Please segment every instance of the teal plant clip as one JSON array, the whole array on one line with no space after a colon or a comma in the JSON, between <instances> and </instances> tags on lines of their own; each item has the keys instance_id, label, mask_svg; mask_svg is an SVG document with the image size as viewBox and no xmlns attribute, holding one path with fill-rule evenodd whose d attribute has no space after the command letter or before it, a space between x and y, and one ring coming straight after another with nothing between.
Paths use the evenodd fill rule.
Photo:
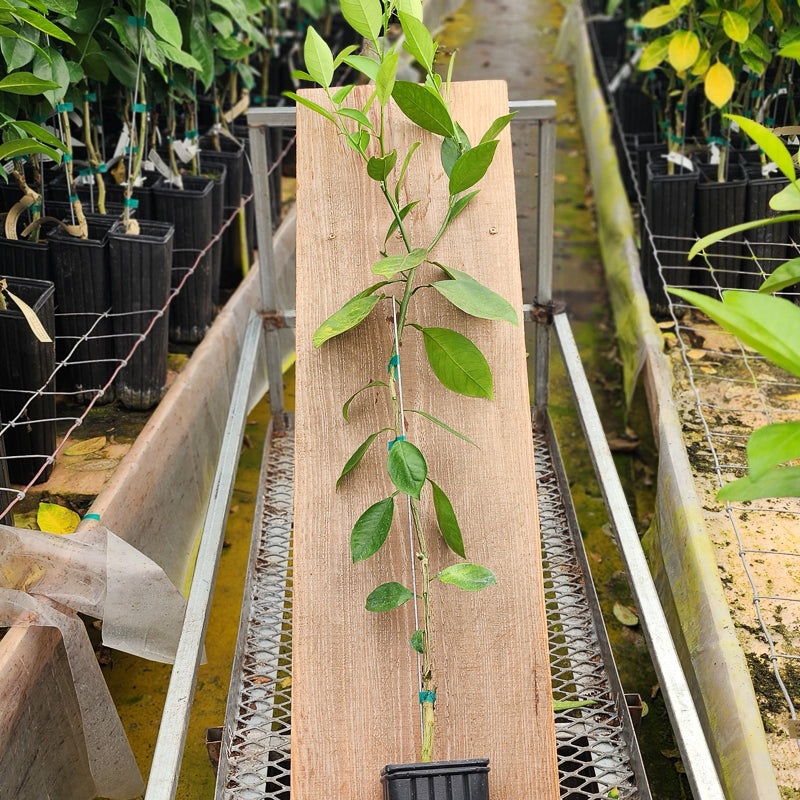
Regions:
<instances>
[{"instance_id":1,"label":"teal plant clip","mask_svg":"<svg viewBox=\"0 0 800 800\"><path fill-rule=\"evenodd\" d=\"M436 699L436 691L419 691L419 700L420 704L431 703L435 703Z\"/></svg>"},{"instance_id":2,"label":"teal plant clip","mask_svg":"<svg viewBox=\"0 0 800 800\"><path fill-rule=\"evenodd\" d=\"M395 443L399 441L406 441L406 437L404 434L393 439L388 442L388 450L390 451Z\"/></svg>"}]
</instances>

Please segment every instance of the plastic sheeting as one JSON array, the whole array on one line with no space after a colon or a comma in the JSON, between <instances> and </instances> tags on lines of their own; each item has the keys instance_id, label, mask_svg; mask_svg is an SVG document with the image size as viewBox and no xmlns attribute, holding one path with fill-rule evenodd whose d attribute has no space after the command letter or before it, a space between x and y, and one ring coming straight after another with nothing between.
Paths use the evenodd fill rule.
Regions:
<instances>
[{"instance_id":1,"label":"plastic sheeting","mask_svg":"<svg viewBox=\"0 0 800 800\"><path fill-rule=\"evenodd\" d=\"M626 395L630 401L639 375L642 371L659 450L658 495L655 521L647 537L651 568L728 797L732 800L778 800L779 794L747 665L733 626L719 578L713 546L709 540L682 437L681 425L672 398L672 375L663 351L662 337L651 316L641 280L632 219L610 136L608 112L594 74L591 50L579 2L570 3L562 28L558 55L574 68L578 103L597 206L598 232L624 365Z\"/></svg>"},{"instance_id":2,"label":"plastic sheeting","mask_svg":"<svg viewBox=\"0 0 800 800\"><path fill-rule=\"evenodd\" d=\"M125 800L139 796L145 787L97 661L80 613L103 620L103 641L107 646L153 660L171 663L174 659L185 610L185 600L160 567L101 525L67 536L0 526L0 625L8 627L52 626L58 628L62 635L79 705L91 772L97 795Z\"/></svg>"}]
</instances>

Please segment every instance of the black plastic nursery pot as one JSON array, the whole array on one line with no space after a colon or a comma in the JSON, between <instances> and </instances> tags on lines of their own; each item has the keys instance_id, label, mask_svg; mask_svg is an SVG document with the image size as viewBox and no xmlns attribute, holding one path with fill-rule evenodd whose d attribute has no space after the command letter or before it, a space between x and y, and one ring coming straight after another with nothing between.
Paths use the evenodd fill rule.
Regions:
<instances>
[{"instance_id":1,"label":"black plastic nursery pot","mask_svg":"<svg viewBox=\"0 0 800 800\"><path fill-rule=\"evenodd\" d=\"M644 285L654 313L659 313L668 305L663 286L664 282L673 286L687 286L690 280L687 253L690 248L695 226L694 219L696 188L698 180L698 172L681 171L677 164L673 174L668 174L666 159L650 161L647 169L648 177L645 199L645 214L653 240L649 236L643 219L641 223L641 267Z\"/></svg>"},{"instance_id":2,"label":"black plastic nursery pot","mask_svg":"<svg viewBox=\"0 0 800 800\"><path fill-rule=\"evenodd\" d=\"M200 256L201 252L209 242L212 229L214 179L191 176L182 176L183 189L159 180L153 190L154 209L159 221L172 223L175 230L173 245L172 278L171 284L174 289L184 280L179 293L173 300L170 309L169 335L174 342L195 343L200 342L213 321L212 252L208 250ZM185 277L193 267L193 272Z\"/></svg>"},{"instance_id":3,"label":"black plastic nursery pot","mask_svg":"<svg viewBox=\"0 0 800 800\"><path fill-rule=\"evenodd\" d=\"M4 443L2 435L0 435L0 525L14 526L14 520L13 511L3 512L13 500L15 493L10 490L11 481L9 475ZM0 430L2 427L2 420L0 420Z\"/></svg>"},{"instance_id":4,"label":"black plastic nursery pot","mask_svg":"<svg viewBox=\"0 0 800 800\"><path fill-rule=\"evenodd\" d=\"M747 182L744 171L739 164L728 164L726 180L722 183L716 180L717 165L699 164L700 179L697 185L695 214L696 232L700 237L745 221ZM742 271L746 269L747 251L741 239L729 238L706 248L706 256L697 256L693 261L693 282L698 289L715 295L718 287L723 290L740 288Z\"/></svg>"},{"instance_id":5,"label":"black plastic nursery pot","mask_svg":"<svg viewBox=\"0 0 800 800\"><path fill-rule=\"evenodd\" d=\"M384 800L488 800L489 796L488 775L489 771L489 758L452 761L388 765L381 770L381 780L384 792Z\"/></svg>"},{"instance_id":6,"label":"black plastic nursery pot","mask_svg":"<svg viewBox=\"0 0 800 800\"><path fill-rule=\"evenodd\" d=\"M759 264L741 273L740 288L757 290L764 279L762 271L768 276L778 266L793 256L789 244L790 226L786 221L774 224L761 225L744 233ZM763 176L758 151L748 151L741 155L741 163L747 175L746 210L746 220L751 221L777 216L782 212L775 212L769 206L770 199L788 184L788 179L780 175Z\"/></svg>"},{"instance_id":7,"label":"black plastic nursery pot","mask_svg":"<svg viewBox=\"0 0 800 800\"><path fill-rule=\"evenodd\" d=\"M227 174L227 168L224 163L204 160L202 171L204 177L211 177L214 181L214 187L212 191L212 223L211 232L215 235L220 231L224 218L224 197ZM222 240L220 237L211 247L212 303L216 306L220 304L220 281L222 261Z\"/></svg>"},{"instance_id":8,"label":"black plastic nursery pot","mask_svg":"<svg viewBox=\"0 0 800 800\"><path fill-rule=\"evenodd\" d=\"M104 316L111 309L111 284L109 266L108 232L117 220L99 215L87 217L88 237L84 239L73 236L58 227L50 237L50 257L57 304L56 325L57 333L56 350L59 361L68 359L68 363L59 373L59 390L75 392L75 398L81 402L90 402L108 382L116 366L112 322L110 316ZM113 392L110 388L98 396L97 403L107 403L113 399Z\"/></svg>"},{"instance_id":9,"label":"black plastic nursery pot","mask_svg":"<svg viewBox=\"0 0 800 800\"><path fill-rule=\"evenodd\" d=\"M128 408L139 410L149 409L160 401L166 390L168 342L168 309L160 316L156 317L166 305L170 292L174 227L169 223L146 221L139 221L140 233L136 235L125 234L122 222L116 223L109 233L109 260L113 316L112 322L115 339L115 358L129 361L118 375L115 384L117 397ZM130 350L155 319L154 325L129 359Z\"/></svg>"},{"instance_id":10,"label":"black plastic nursery pot","mask_svg":"<svg viewBox=\"0 0 800 800\"><path fill-rule=\"evenodd\" d=\"M56 448L56 425L55 388L48 382L53 374L55 365L55 342L41 342L36 338L23 314L9 301L8 308L0 313L0 418L13 423L3 436L11 483L28 484ZM51 339L55 337L54 304L54 288L52 282L5 276L9 290L33 309ZM48 478L53 467L49 464L36 481L41 482Z\"/></svg>"},{"instance_id":11,"label":"black plastic nursery pot","mask_svg":"<svg viewBox=\"0 0 800 800\"><path fill-rule=\"evenodd\" d=\"M41 241L33 242L27 239L9 239L0 234L0 268L4 275L48 281L51 277L49 254L49 245L44 232L41 232Z\"/></svg>"}]
</instances>

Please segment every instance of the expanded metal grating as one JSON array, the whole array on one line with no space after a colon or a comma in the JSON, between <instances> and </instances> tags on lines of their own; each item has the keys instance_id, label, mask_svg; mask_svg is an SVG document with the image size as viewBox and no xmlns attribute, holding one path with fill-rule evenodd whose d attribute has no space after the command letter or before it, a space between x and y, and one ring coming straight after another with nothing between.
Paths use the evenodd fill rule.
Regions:
<instances>
[{"instance_id":1,"label":"expanded metal grating","mask_svg":"<svg viewBox=\"0 0 800 800\"><path fill-rule=\"evenodd\" d=\"M641 761L627 714L613 663L608 664L610 649L600 647L606 633L592 616L592 604L597 602L573 541L571 504L560 494L566 484L559 480L560 462L543 432L537 431L534 439L537 463L537 482L548 609L548 621L554 698L558 700L593 700L593 705L556 713L561 800L597 800L612 796L615 788L620 799L650 800L644 779L637 785L635 774L643 775ZM239 677L230 694L215 797L229 800L289 800L291 672L291 537L293 489L293 428L289 417L286 434L273 434L265 449L259 529L254 538L234 674Z\"/></svg>"}]
</instances>

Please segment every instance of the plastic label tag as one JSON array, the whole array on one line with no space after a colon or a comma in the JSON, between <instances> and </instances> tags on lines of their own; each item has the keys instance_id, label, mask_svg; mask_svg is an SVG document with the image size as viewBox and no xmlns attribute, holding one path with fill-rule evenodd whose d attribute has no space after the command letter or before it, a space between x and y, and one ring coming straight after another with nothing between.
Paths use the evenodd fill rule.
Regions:
<instances>
[{"instance_id":1,"label":"plastic label tag","mask_svg":"<svg viewBox=\"0 0 800 800\"><path fill-rule=\"evenodd\" d=\"M152 169L154 169L166 179L172 182L173 177L171 169L154 149L151 149L147 156L152 165Z\"/></svg>"},{"instance_id":2,"label":"plastic label tag","mask_svg":"<svg viewBox=\"0 0 800 800\"><path fill-rule=\"evenodd\" d=\"M617 72L609 83L608 89L610 93L614 95L622 82L630 76L631 72L631 68L630 64L626 62Z\"/></svg>"},{"instance_id":3,"label":"plastic label tag","mask_svg":"<svg viewBox=\"0 0 800 800\"><path fill-rule=\"evenodd\" d=\"M761 167L761 173L763 177L769 177L773 173L778 172L778 168L777 164L773 162L769 162Z\"/></svg>"},{"instance_id":4,"label":"plastic label tag","mask_svg":"<svg viewBox=\"0 0 800 800\"><path fill-rule=\"evenodd\" d=\"M116 160L124 154L130 142L130 134L128 126L125 125L119 136L119 140L118 141L111 160Z\"/></svg>"},{"instance_id":5,"label":"plastic label tag","mask_svg":"<svg viewBox=\"0 0 800 800\"><path fill-rule=\"evenodd\" d=\"M67 114L70 120L76 127L81 128L83 127L83 119L81 115L74 111L71 111Z\"/></svg>"},{"instance_id":6,"label":"plastic label tag","mask_svg":"<svg viewBox=\"0 0 800 800\"><path fill-rule=\"evenodd\" d=\"M720 150L718 146L713 142L709 147L709 164L714 165L718 165L720 162Z\"/></svg>"},{"instance_id":7,"label":"plastic label tag","mask_svg":"<svg viewBox=\"0 0 800 800\"><path fill-rule=\"evenodd\" d=\"M694 165L690 158L682 154L675 151L673 151L661 156L669 162L679 165L687 171L694 171Z\"/></svg>"}]
</instances>

